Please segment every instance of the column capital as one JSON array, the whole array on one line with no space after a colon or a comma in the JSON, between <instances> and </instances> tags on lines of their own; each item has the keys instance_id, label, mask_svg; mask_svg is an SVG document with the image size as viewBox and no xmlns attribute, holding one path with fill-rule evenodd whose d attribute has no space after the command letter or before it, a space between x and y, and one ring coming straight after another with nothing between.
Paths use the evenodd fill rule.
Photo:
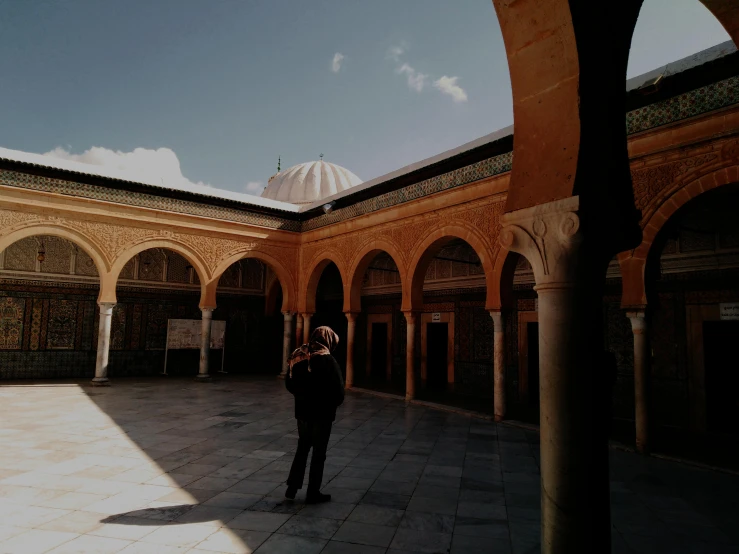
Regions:
<instances>
[{"instance_id":1,"label":"column capital","mask_svg":"<svg viewBox=\"0 0 739 554\"><path fill-rule=\"evenodd\" d=\"M574 282L576 266L575 260L582 241L580 230L580 219L577 213L579 209L579 196L572 197L504 214L501 218L502 229L500 234L499 243L505 248L523 255L532 265L537 287L546 289L549 285L560 286Z\"/></svg>"},{"instance_id":2,"label":"column capital","mask_svg":"<svg viewBox=\"0 0 739 554\"><path fill-rule=\"evenodd\" d=\"M285 319L285 321L292 321L293 318L295 314L291 313L293 312L286 311L284 312L282 312Z\"/></svg>"},{"instance_id":3,"label":"column capital","mask_svg":"<svg viewBox=\"0 0 739 554\"><path fill-rule=\"evenodd\" d=\"M501 331L503 327L502 328L503 323L502 312L499 310L490 310L489 312L493 322L494 327L494 331Z\"/></svg>"},{"instance_id":4,"label":"column capital","mask_svg":"<svg viewBox=\"0 0 739 554\"><path fill-rule=\"evenodd\" d=\"M212 315L213 311L217 308L213 307L201 307L201 312L204 318L205 317L212 317Z\"/></svg>"},{"instance_id":5,"label":"column capital","mask_svg":"<svg viewBox=\"0 0 739 554\"><path fill-rule=\"evenodd\" d=\"M357 318L360 314L360 312L356 312L348 311L349 312L344 312L345 317L346 317L348 322L355 322Z\"/></svg>"},{"instance_id":6,"label":"column capital","mask_svg":"<svg viewBox=\"0 0 739 554\"><path fill-rule=\"evenodd\" d=\"M646 314L644 310L637 310L639 311L629 310L626 314L630 321L633 334L640 334L645 333L647 329L647 325Z\"/></svg>"},{"instance_id":7,"label":"column capital","mask_svg":"<svg viewBox=\"0 0 739 554\"><path fill-rule=\"evenodd\" d=\"M112 311L116 304L115 302L98 302L98 305L101 313L107 311Z\"/></svg>"}]
</instances>

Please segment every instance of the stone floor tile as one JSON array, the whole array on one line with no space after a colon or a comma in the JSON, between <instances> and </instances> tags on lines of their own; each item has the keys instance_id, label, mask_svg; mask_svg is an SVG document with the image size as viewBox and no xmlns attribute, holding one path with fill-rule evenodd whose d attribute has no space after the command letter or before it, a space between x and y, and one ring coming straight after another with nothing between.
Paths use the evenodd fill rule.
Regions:
<instances>
[{"instance_id":1,"label":"stone floor tile","mask_svg":"<svg viewBox=\"0 0 739 554\"><path fill-rule=\"evenodd\" d=\"M377 479L370 488L371 492L398 494L410 496L412 495L417 487L415 479L414 481L401 482Z\"/></svg>"},{"instance_id":2,"label":"stone floor tile","mask_svg":"<svg viewBox=\"0 0 739 554\"><path fill-rule=\"evenodd\" d=\"M85 535L76 538L57 547L49 551L49 554L113 554L119 552L131 544L132 541L115 538L95 536L91 535Z\"/></svg>"},{"instance_id":3,"label":"stone floor tile","mask_svg":"<svg viewBox=\"0 0 739 554\"><path fill-rule=\"evenodd\" d=\"M321 552L321 554L385 554L386 551L384 547L379 547L366 545L352 544L344 542L334 541L329 541L325 548Z\"/></svg>"},{"instance_id":4,"label":"stone floor tile","mask_svg":"<svg viewBox=\"0 0 739 554\"><path fill-rule=\"evenodd\" d=\"M511 546L508 538L496 539L491 539L486 537L468 536L464 536L455 534L453 536L450 554L479 554L484 552L488 552L492 554L511 554ZM532 551L531 554L538 554L538 551Z\"/></svg>"},{"instance_id":5,"label":"stone floor tile","mask_svg":"<svg viewBox=\"0 0 739 554\"><path fill-rule=\"evenodd\" d=\"M239 529L272 533L276 531L292 516L288 514L250 511L244 511L228 522L228 528L233 529Z\"/></svg>"},{"instance_id":6,"label":"stone floor tile","mask_svg":"<svg viewBox=\"0 0 739 554\"><path fill-rule=\"evenodd\" d=\"M266 495L276 490L286 488L285 484L278 482L260 481L245 479L239 481L226 490L229 492L247 494L261 494Z\"/></svg>"},{"instance_id":7,"label":"stone floor tile","mask_svg":"<svg viewBox=\"0 0 739 554\"><path fill-rule=\"evenodd\" d=\"M406 512L402 510L369 504L359 504L352 512L347 519L351 521L376 525L397 527Z\"/></svg>"},{"instance_id":8,"label":"stone floor tile","mask_svg":"<svg viewBox=\"0 0 739 554\"><path fill-rule=\"evenodd\" d=\"M73 511L54 519L37 527L45 530L70 532L80 534L90 533L104 524L100 522L107 517L107 515L93 512L81 511Z\"/></svg>"},{"instance_id":9,"label":"stone floor tile","mask_svg":"<svg viewBox=\"0 0 739 554\"><path fill-rule=\"evenodd\" d=\"M158 529L167 522L159 522L149 519L127 517L126 516L116 519L110 523L103 524L88 533L90 535L134 541L138 540Z\"/></svg>"},{"instance_id":10,"label":"stone floor tile","mask_svg":"<svg viewBox=\"0 0 739 554\"><path fill-rule=\"evenodd\" d=\"M166 545L136 541L120 551L120 554L184 554L190 551L189 547Z\"/></svg>"},{"instance_id":11,"label":"stone floor tile","mask_svg":"<svg viewBox=\"0 0 739 554\"><path fill-rule=\"evenodd\" d=\"M454 526L454 534L462 536L471 536L495 538L509 538L509 532L508 521L465 517L457 517Z\"/></svg>"},{"instance_id":12,"label":"stone floor tile","mask_svg":"<svg viewBox=\"0 0 739 554\"><path fill-rule=\"evenodd\" d=\"M215 506L229 508L235 508L244 510L249 508L261 500L262 495L222 492L205 502L204 505L209 506Z\"/></svg>"},{"instance_id":13,"label":"stone floor tile","mask_svg":"<svg viewBox=\"0 0 739 554\"><path fill-rule=\"evenodd\" d=\"M451 533L438 533L426 531L421 531L404 528L399 528L395 534L390 547L394 549L433 554L440 552L447 552L451 543L452 536Z\"/></svg>"},{"instance_id":14,"label":"stone floor tile","mask_svg":"<svg viewBox=\"0 0 739 554\"><path fill-rule=\"evenodd\" d=\"M367 492L359 503L364 504L371 504L398 509L406 509L411 497L406 495L372 492Z\"/></svg>"},{"instance_id":15,"label":"stone floor tile","mask_svg":"<svg viewBox=\"0 0 739 554\"><path fill-rule=\"evenodd\" d=\"M342 520L346 519L350 514L356 505L342 502L336 502L332 500L331 502L321 504L307 505L300 511L300 514L305 516L327 518Z\"/></svg>"},{"instance_id":16,"label":"stone floor tile","mask_svg":"<svg viewBox=\"0 0 739 554\"><path fill-rule=\"evenodd\" d=\"M70 541L78 537L78 534L65 532L32 529L16 535L0 544L0 553L5 554L38 554L46 552L62 544Z\"/></svg>"},{"instance_id":17,"label":"stone floor tile","mask_svg":"<svg viewBox=\"0 0 739 554\"><path fill-rule=\"evenodd\" d=\"M484 519L488 519L507 520L507 515L506 506L479 502L460 501L457 510L457 516L462 517L468 517Z\"/></svg>"},{"instance_id":18,"label":"stone floor tile","mask_svg":"<svg viewBox=\"0 0 739 554\"><path fill-rule=\"evenodd\" d=\"M416 531L424 531L436 533L442 533L449 534L453 532L455 527L455 516L420 512L406 511L400 523L399 527Z\"/></svg>"},{"instance_id":19,"label":"stone floor tile","mask_svg":"<svg viewBox=\"0 0 739 554\"><path fill-rule=\"evenodd\" d=\"M267 539L255 552L255 554L318 554L323 549L327 542L326 540L322 539L284 535L276 533Z\"/></svg>"},{"instance_id":20,"label":"stone floor tile","mask_svg":"<svg viewBox=\"0 0 739 554\"><path fill-rule=\"evenodd\" d=\"M312 517L300 515L294 515L283 525L279 529L279 533L289 535L293 535L326 539L330 539L341 526L341 521L335 519Z\"/></svg>"},{"instance_id":21,"label":"stone floor tile","mask_svg":"<svg viewBox=\"0 0 739 554\"><path fill-rule=\"evenodd\" d=\"M407 507L408 511L424 512L450 515L454 516L457 512L457 499L439 497L431 498L414 495L411 499Z\"/></svg>"},{"instance_id":22,"label":"stone floor tile","mask_svg":"<svg viewBox=\"0 0 739 554\"><path fill-rule=\"evenodd\" d=\"M196 549L188 551L188 554L194 553L197 551L202 552L232 554L249 554L253 552L270 537L270 533L257 531L222 528L197 545Z\"/></svg>"},{"instance_id":23,"label":"stone floor tile","mask_svg":"<svg viewBox=\"0 0 739 554\"><path fill-rule=\"evenodd\" d=\"M219 506L201 505L197 505L174 520L179 524L190 524L194 523L219 527L227 524L244 511L239 508L231 508Z\"/></svg>"},{"instance_id":24,"label":"stone floor tile","mask_svg":"<svg viewBox=\"0 0 739 554\"><path fill-rule=\"evenodd\" d=\"M333 539L337 541L375 546L388 547L396 531L396 527L388 527L355 522L351 521L345 521L334 535Z\"/></svg>"},{"instance_id":25,"label":"stone floor tile","mask_svg":"<svg viewBox=\"0 0 739 554\"><path fill-rule=\"evenodd\" d=\"M196 524L168 524L143 537L139 542L144 542L172 546L194 547L218 530L217 528L208 525Z\"/></svg>"}]
</instances>

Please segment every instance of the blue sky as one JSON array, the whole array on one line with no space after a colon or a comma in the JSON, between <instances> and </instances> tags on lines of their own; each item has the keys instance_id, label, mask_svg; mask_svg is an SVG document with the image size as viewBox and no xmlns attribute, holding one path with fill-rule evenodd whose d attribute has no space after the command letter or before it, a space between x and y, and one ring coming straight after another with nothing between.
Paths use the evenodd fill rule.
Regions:
<instances>
[{"instance_id":1,"label":"blue sky","mask_svg":"<svg viewBox=\"0 0 739 554\"><path fill-rule=\"evenodd\" d=\"M0 0L0 105L4 107L0 146L36 153L55 151L57 156L120 166L142 164L165 175L181 172L188 180L240 192L258 190L276 170L277 155L282 155L282 168L325 155L325 159L346 167L365 181L512 124L511 92L504 46L491 0L62 0ZM646 0L634 37L629 76L636 75L728 39L728 35L697 0Z\"/></svg>"}]
</instances>

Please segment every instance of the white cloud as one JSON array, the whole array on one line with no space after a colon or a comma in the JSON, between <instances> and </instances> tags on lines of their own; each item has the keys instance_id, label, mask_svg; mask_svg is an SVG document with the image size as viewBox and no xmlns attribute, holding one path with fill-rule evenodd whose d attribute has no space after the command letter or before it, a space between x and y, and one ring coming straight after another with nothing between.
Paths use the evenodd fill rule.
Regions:
<instances>
[{"instance_id":1,"label":"white cloud","mask_svg":"<svg viewBox=\"0 0 739 554\"><path fill-rule=\"evenodd\" d=\"M387 57L392 60L396 62L400 62L400 57L404 54L405 50L404 46L393 46L388 50Z\"/></svg>"},{"instance_id":2,"label":"white cloud","mask_svg":"<svg viewBox=\"0 0 739 554\"><path fill-rule=\"evenodd\" d=\"M426 83L426 80L428 76L417 71L407 63L403 63L402 65L396 68L396 73L408 76L407 77L407 83L410 89L420 93L423 89Z\"/></svg>"},{"instance_id":3,"label":"white cloud","mask_svg":"<svg viewBox=\"0 0 739 554\"><path fill-rule=\"evenodd\" d=\"M250 181L245 185L244 189L247 194L257 195L261 194L265 187L264 183L261 181Z\"/></svg>"},{"instance_id":4,"label":"white cloud","mask_svg":"<svg viewBox=\"0 0 739 554\"><path fill-rule=\"evenodd\" d=\"M116 151L102 147L92 147L81 154L74 154L60 146L44 154L45 156L122 170L134 178L138 177L149 182L153 181L169 188L190 190L194 187L209 187L210 185L200 182L195 183L183 176L178 158L174 151L168 148L149 149L145 148L136 148L130 152Z\"/></svg>"},{"instance_id":5,"label":"white cloud","mask_svg":"<svg viewBox=\"0 0 739 554\"><path fill-rule=\"evenodd\" d=\"M338 52L334 56L332 62L331 68L332 72L337 73L341 70L342 64L346 56Z\"/></svg>"},{"instance_id":6,"label":"white cloud","mask_svg":"<svg viewBox=\"0 0 739 554\"><path fill-rule=\"evenodd\" d=\"M68 149L57 147L43 155L53 158L97 166L109 169L121 171L122 173L113 172L109 176L128 179L164 187L210 195L221 195L225 192L214 188L208 183L190 181L182 173L179 160L175 152L168 148L149 149L145 148L136 148L130 152L126 152L99 147L92 147L80 154L74 154ZM245 193L259 195L264 187L263 183L258 181L247 182L244 188Z\"/></svg>"},{"instance_id":7,"label":"white cloud","mask_svg":"<svg viewBox=\"0 0 739 554\"><path fill-rule=\"evenodd\" d=\"M434 82L434 87L444 94L451 96L455 102L466 102L468 98L466 92L461 87L457 85L458 77L453 77L443 76Z\"/></svg>"},{"instance_id":8,"label":"white cloud","mask_svg":"<svg viewBox=\"0 0 739 554\"><path fill-rule=\"evenodd\" d=\"M402 60L403 55L407 52L407 44L403 43L400 45L394 46L389 49L386 57L396 63L395 74L404 75L407 79L407 84L410 89L420 94L424 89L430 76L417 71L408 63ZM457 84L458 77L449 77L445 75L433 82L434 87L443 94L451 96L454 102L458 103L468 101L467 92Z\"/></svg>"}]
</instances>

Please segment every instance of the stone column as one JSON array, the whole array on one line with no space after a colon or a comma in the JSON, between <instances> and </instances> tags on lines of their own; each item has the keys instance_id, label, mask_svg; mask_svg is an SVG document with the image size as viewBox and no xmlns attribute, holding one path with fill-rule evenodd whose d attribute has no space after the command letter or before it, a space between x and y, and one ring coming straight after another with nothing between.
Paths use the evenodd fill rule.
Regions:
<instances>
[{"instance_id":1,"label":"stone column","mask_svg":"<svg viewBox=\"0 0 739 554\"><path fill-rule=\"evenodd\" d=\"M109 386L108 370L109 356L110 338L112 315L115 303L104 302L106 303L99 303L99 310L100 314L96 363L95 376L92 381L92 386Z\"/></svg>"},{"instance_id":2,"label":"stone column","mask_svg":"<svg viewBox=\"0 0 739 554\"><path fill-rule=\"evenodd\" d=\"M312 315L311 313L303 313L303 343L308 343L310 338L311 330L310 323Z\"/></svg>"},{"instance_id":3,"label":"stone column","mask_svg":"<svg viewBox=\"0 0 739 554\"><path fill-rule=\"evenodd\" d=\"M495 421L501 421L505 418L506 406L505 373L505 342L502 315L501 311L491 311L490 314L493 320L494 332L494 415Z\"/></svg>"},{"instance_id":4,"label":"stone column","mask_svg":"<svg viewBox=\"0 0 739 554\"><path fill-rule=\"evenodd\" d=\"M606 400L604 390L602 297L607 265L612 253L599 233L590 228L587 238L580 228L579 197L572 197L505 214L501 217L502 229L499 239L503 247L524 255L532 265L538 294L542 529L541 542L543 554L582 554L594 552L610 553L610 508L608 470L608 445L603 407Z\"/></svg>"},{"instance_id":5,"label":"stone column","mask_svg":"<svg viewBox=\"0 0 739 554\"><path fill-rule=\"evenodd\" d=\"M288 359L292 351L292 327L293 315L289 312L283 312L284 317L283 340L283 351L282 370L279 376L280 378L284 379L288 371Z\"/></svg>"},{"instance_id":6,"label":"stone column","mask_svg":"<svg viewBox=\"0 0 739 554\"><path fill-rule=\"evenodd\" d=\"M639 453L649 453L649 416L648 393L650 370L650 356L647 331L647 324L644 311L636 311L626 313L631 322L634 342L634 371L635 405L636 446Z\"/></svg>"},{"instance_id":7,"label":"stone column","mask_svg":"<svg viewBox=\"0 0 739 554\"><path fill-rule=\"evenodd\" d=\"M354 367L354 347L356 324L358 314L353 312L346 312L345 315L347 319L347 339L346 362L346 372L345 387L348 389L353 386Z\"/></svg>"},{"instance_id":8,"label":"stone column","mask_svg":"<svg viewBox=\"0 0 739 554\"><path fill-rule=\"evenodd\" d=\"M297 349L302 345L303 335L303 314L296 314L296 330L295 345Z\"/></svg>"},{"instance_id":9,"label":"stone column","mask_svg":"<svg viewBox=\"0 0 739 554\"><path fill-rule=\"evenodd\" d=\"M415 328L418 317L416 312L409 311L404 313L407 322L406 357L406 389L405 400L409 401L415 398Z\"/></svg>"},{"instance_id":10,"label":"stone column","mask_svg":"<svg viewBox=\"0 0 739 554\"><path fill-rule=\"evenodd\" d=\"M211 331L212 315L214 308L201 308L202 316L201 341L200 357L199 372L196 378L197 381L203 382L207 382L211 380L209 373L209 358Z\"/></svg>"}]
</instances>

